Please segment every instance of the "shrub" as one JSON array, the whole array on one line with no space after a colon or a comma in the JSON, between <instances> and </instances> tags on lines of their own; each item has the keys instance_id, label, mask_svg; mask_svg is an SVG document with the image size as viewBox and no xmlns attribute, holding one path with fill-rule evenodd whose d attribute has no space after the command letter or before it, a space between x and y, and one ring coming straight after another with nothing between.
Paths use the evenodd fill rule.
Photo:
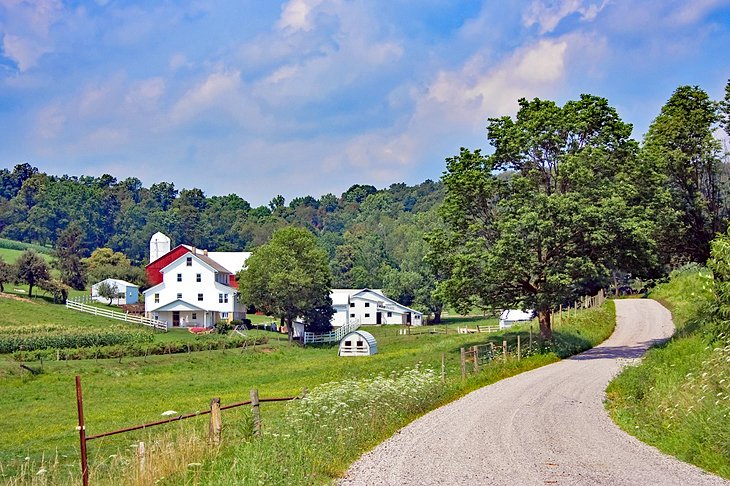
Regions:
<instances>
[{"instance_id":1,"label":"shrub","mask_svg":"<svg viewBox=\"0 0 730 486\"><path fill-rule=\"evenodd\" d=\"M216 333L221 334L225 334L229 332L229 331L233 329L233 323L223 320L218 320L215 325L215 329Z\"/></svg>"}]
</instances>

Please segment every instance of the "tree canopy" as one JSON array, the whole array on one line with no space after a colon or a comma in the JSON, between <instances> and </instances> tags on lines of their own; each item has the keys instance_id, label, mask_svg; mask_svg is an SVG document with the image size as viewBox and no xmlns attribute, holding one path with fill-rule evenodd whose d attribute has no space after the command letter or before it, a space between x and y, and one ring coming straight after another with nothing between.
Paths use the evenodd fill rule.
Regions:
<instances>
[{"instance_id":1,"label":"tree canopy","mask_svg":"<svg viewBox=\"0 0 730 486\"><path fill-rule=\"evenodd\" d=\"M293 334L293 321L300 317L310 317L314 324L321 328L323 321L328 323L334 312L330 295L332 282L332 276L328 265L326 252L317 245L314 235L304 228L287 227L276 231L269 242L256 249L246 262L246 268L238 274L239 288L243 302L281 318L287 325L291 342Z\"/></svg>"},{"instance_id":2,"label":"tree canopy","mask_svg":"<svg viewBox=\"0 0 730 486\"><path fill-rule=\"evenodd\" d=\"M22 283L26 283L29 287L28 296L32 298L32 293L34 286L39 285L44 281L51 280L50 270L49 266L42 257L32 250L25 250L15 262L15 281Z\"/></svg>"}]
</instances>

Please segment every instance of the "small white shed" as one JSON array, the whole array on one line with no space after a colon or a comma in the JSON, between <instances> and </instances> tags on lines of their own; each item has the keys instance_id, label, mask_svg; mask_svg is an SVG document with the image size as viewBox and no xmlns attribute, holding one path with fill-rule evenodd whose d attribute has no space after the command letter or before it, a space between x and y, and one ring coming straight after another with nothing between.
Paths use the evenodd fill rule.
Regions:
<instances>
[{"instance_id":1,"label":"small white shed","mask_svg":"<svg viewBox=\"0 0 730 486\"><path fill-rule=\"evenodd\" d=\"M108 299L98 295L98 287L103 283L107 283L117 289L118 297L112 300L112 303L117 305L126 304L134 304L138 302L139 292L139 287L132 283L118 279L108 278L92 285L91 290L91 296L94 301L108 303Z\"/></svg>"},{"instance_id":2,"label":"small white shed","mask_svg":"<svg viewBox=\"0 0 730 486\"><path fill-rule=\"evenodd\" d=\"M500 316L499 325L500 329L510 328L514 323L530 321L534 318L535 314L533 310L506 309L502 312Z\"/></svg>"},{"instance_id":3,"label":"small white shed","mask_svg":"<svg viewBox=\"0 0 730 486\"><path fill-rule=\"evenodd\" d=\"M338 356L367 356L377 354L377 344L373 335L365 331L359 330L351 332L344 336L340 342L339 347Z\"/></svg>"}]
</instances>

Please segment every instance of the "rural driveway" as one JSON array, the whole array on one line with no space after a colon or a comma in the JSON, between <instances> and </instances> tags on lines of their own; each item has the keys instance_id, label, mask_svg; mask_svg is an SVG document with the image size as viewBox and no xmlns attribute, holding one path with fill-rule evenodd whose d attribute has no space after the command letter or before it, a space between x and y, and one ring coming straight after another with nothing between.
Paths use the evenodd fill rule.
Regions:
<instances>
[{"instance_id":1,"label":"rural driveway","mask_svg":"<svg viewBox=\"0 0 730 486\"><path fill-rule=\"evenodd\" d=\"M340 485L450 485L455 484L494 485L730 485L730 481L726 481L666 455L621 431L610 419L602 404L606 386L626 360L639 357L656 341L669 337L674 332L670 313L657 302L650 300L616 300L617 326L613 335L601 345L577 356L487 386L416 420L357 461L340 481Z\"/></svg>"}]
</instances>

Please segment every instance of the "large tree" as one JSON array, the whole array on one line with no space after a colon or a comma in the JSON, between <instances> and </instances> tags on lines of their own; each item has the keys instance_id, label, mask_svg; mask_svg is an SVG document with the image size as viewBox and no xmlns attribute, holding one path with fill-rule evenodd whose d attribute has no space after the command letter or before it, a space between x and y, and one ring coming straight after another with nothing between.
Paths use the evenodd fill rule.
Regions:
<instances>
[{"instance_id":1,"label":"large tree","mask_svg":"<svg viewBox=\"0 0 730 486\"><path fill-rule=\"evenodd\" d=\"M13 267L9 264L0 256L0 292L4 292L4 284L12 281L14 276Z\"/></svg>"},{"instance_id":2,"label":"large tree","mask_svg":"<svg viewBox=\"0 0 730 486\"><path fill-rule=\"evenodd\" d=\"M646 178L636 163L637 144L630 138L632 126L622 122L615 110L602 98L583 94L578 101L570 101L561 107L550 101L521 99L516 120L506 117L489 120L488 138L496 151L489 157L462 148L460 155L447 160L447 169L443 179L447 191L442 213L450 231L441 235L438 251L445 252L450 269L448 279L439 284L439 291L457 310L466 311L474 306L531 308L537 311L541 334L546 339L552 338L551 313L561 304L604 283L615 266L643 269L653 266L652 225L644 205L635 203L643 198L636 182Z\"/></svg>"},{"instance_id":3,"label":"large tree","mask_svg":"<svg viewBox=\"0 0 730 486\"><path fill-rule=\"evenodd\" d=\"M308 231L302 228L286 227L276 231L269 242L254 250L246 263L246 268L238 274L239 287L243 302L279 317L286 323L289 331L289 341L293 338L293 320L299 317L313 317L318 325L335 314L330 296L332 278L325 251L317 245L315 237Z\"/></svg>"},{"instance_id":4,"label":"large tree","mask_svg":"<svg viewBox=\"0 0 730 486\"><path fill-rule=\"evenodd\" d=\"M81 262L81 254L83 250L83 233L81 227L76 223L71 223L67 228L60 232L55 244L53 255L55 258L54 264L59 271L61 276L61 282L77 290L84 290L86 283L86 273L83 265Z\"/></svg>"},{"instance_id":5,"label":"large tree","mask_svg":"<svg viewBox=\"0 0 730 486\"><path fill-rule=\"evenodd\" d=\"M726 227L726 216L722 200L721 173L721 145L713 134L720 120L717 103L713 102L703 90L696 86L681 86L674 92L648 130L640 156L664 175L666 184L671 194L670 205L677 215L676 222L666 228L662 248L666 260L680 262L689 260L704 263L710 255L710 242L718 232L723 232Z\"/></svg>"},{"instance_id":6,"label":"large tree","mask_svg":"<svg viewBox=\"0 0 730 486\"><path fill-rule=\"evenodd\" d=\"M49 266L42 257L32 250L25 250L15 263L16 274L15 275L16 281L28 284L29 287L28 296L32 297L33 287L44 281L51 280L50 270Z\"/></svg>"}]
</instances>

